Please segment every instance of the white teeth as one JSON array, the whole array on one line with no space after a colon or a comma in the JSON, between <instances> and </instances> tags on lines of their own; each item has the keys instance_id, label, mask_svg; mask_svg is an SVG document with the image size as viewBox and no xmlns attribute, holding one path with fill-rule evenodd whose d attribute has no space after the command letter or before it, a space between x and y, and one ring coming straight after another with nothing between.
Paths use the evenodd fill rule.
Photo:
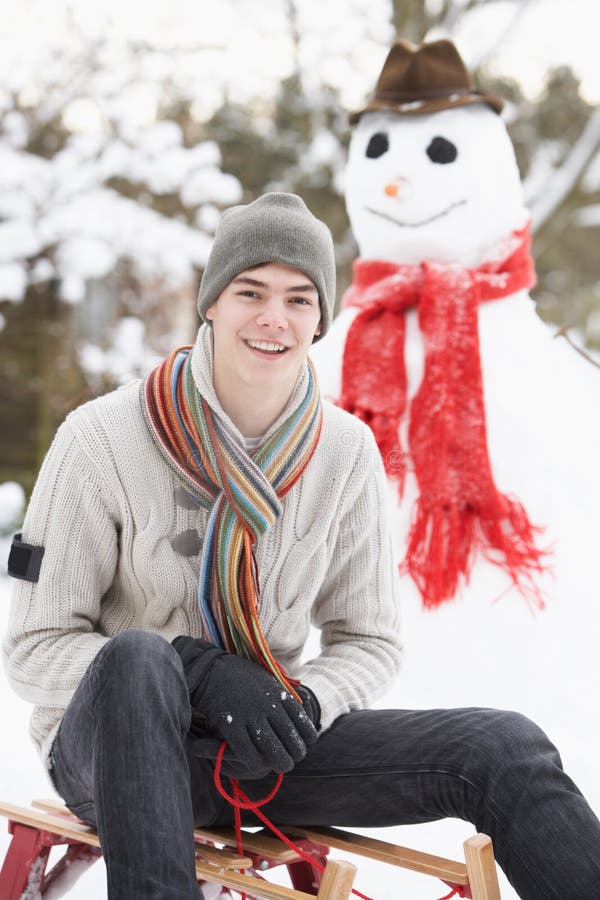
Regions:
<instances>
[{"instance_id":1,"label":"white teeth","mask_svg":"<svg viewBox=\"0 0 600 900\"><path fill-rule=\"evenodd\" d=\"M274 343L266 341L254 341L248 340L247 343L253 348L266 351L272 351L281 352L286 349L284 346Z\"/></svg>"}]
</instances>

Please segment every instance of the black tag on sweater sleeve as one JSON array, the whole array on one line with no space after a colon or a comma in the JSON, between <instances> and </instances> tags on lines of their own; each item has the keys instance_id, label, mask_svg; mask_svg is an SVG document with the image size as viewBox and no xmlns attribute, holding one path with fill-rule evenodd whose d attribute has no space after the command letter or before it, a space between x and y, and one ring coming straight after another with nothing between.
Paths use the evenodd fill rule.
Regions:
<instances>
[{"instance_id":1,"label":"black tag on sweater sleeve","mask_svg":"<svg viewBox=\"0 0 600 900\"><path fill-rule=\"evenodd\" d=\"M11 547L8 560L8 572L12 577L28 581L34 583L38 582L42 560L45 550L44 546L36 546L22 542L22 532L14 536Z\"/></svg>"}]
</instances>

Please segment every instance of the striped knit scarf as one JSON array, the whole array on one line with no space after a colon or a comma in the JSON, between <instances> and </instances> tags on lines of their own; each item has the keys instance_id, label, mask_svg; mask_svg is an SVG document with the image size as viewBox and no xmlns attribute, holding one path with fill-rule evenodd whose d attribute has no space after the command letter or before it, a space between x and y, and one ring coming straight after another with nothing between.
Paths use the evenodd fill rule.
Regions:
<instances>
[{"instance_id":1,"label":"striped knit scarf","mask_svg":"<svg viewBox=\"0 0 600 900\"><path fill-rule=\"evenodd\" d=\"M315 371L309 362L308 390L300 405L259 448L249 456L200 394L193 379L190 346L176 350L147 376L142 387L142 404L151 436L176 476L204 507L211 510L201 557L199 589L199 602L206 635L215 645L259 663L272 673L287 690L294 692L284 670L271 654L259 622L259 581L254 549L258 538L271 528L282 511L281 500L302 475L316 448L321 431L322 411Z\"/></svg>"}]
</instances>

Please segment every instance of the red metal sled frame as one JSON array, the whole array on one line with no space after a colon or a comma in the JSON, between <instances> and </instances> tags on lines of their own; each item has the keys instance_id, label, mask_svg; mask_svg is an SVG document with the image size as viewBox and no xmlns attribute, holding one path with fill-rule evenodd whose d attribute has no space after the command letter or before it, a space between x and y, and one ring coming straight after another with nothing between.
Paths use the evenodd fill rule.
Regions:
<instances>
[{"instance_id":1,"label":"red metal sled frame","mask_svg":"<svg viewBox=\"0 0 600 900\"><path fill-rule=\"evenodd\" d=\"M0 896L5 900L19 900L24 892L39 887L40 897L44 894L50 885L63 874L71 863L76 860L94 861L101 856L100 848L44 830L9 820L9 832L13 835L0 874ZM65 853L49 871L46 870L51 848L58 845L68 845Z\"/></svg>"}]
</instances>

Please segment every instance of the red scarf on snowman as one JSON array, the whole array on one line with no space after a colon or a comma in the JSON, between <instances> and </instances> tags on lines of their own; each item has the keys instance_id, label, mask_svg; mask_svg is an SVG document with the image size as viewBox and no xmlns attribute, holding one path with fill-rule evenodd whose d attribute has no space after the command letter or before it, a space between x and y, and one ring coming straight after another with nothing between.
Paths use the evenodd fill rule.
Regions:
<instances>
[{"instance_id":1,"label":"red scarf on snowman","mask_svg":"<svg viewBox=\"0 0 600 900\"><path fill-rule=\"evenodd\" d=\"M340 405L366 422L374 432L387 474L398 481L401 495L408 466L413 467L419 491L402 569L410 574L419 588L425 607L435 607L454 596L462 576L467 582L477 551L507 571L515 585L544 605L531 577L542 570L543 551L536 546L536 531L521 503L497 490L488 454L478 329L478 304L507 296L535 284L535 271L530 252L530 226L511 234L498 258L475 269L429 262L414 265L401 265L381 260L357 260L354 264L354 280L342 299L342 306L360 308L345 340ZM424 375L419 389L407 411L407 381L404 360L406 313L416 307L424 345ZM407 418L408 453L403 450L399 430Z\"/></svg>"}]
</instances>

